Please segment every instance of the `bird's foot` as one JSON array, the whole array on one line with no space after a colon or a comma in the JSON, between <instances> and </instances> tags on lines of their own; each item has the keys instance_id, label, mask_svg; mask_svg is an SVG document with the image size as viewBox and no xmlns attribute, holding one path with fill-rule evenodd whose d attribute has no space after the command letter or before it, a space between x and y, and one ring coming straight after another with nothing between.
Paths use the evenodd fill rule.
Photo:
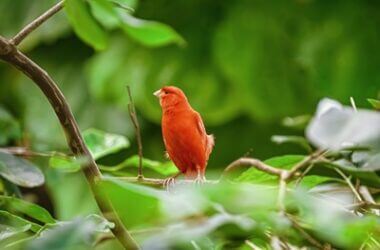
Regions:
<instances>
[{"instance_id":1,"label":"bird's foot","mask_svg":"<svg viewBox=\"0 0 380 250\"><path fill-rule=\"evenodd\" d=\"M200 176L200 175L195 179L194 180L194 184L198 186L203 185L206 181L206 180L205 176Z\"/></svg>"},{"instance_id":2,"label":"bird's foot","mask_svg":"<svg viewBox=\"0 0 380 250\"><path fill-rule=\"evenodd\" d=\"M175 186L176 182L175 177L168 177L170 178L166 178L163 183L163 187L168 191L169 191Z\"/></svg>"}]
</instances>

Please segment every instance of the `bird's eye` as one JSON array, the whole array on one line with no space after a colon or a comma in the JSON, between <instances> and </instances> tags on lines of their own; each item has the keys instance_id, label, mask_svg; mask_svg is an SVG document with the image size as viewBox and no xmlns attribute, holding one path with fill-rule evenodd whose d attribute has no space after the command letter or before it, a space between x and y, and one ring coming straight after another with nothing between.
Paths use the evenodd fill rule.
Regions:
<instances>
[{"instance_id":1,"label":"bird's eye","mask_svg":"<svg viewBox=\"0 0 380 250\"><path fill-rule=\"evenodd\" d=\"M164 94L168 94L168 91L164 91Z\"/></svg>"}]
</instances>

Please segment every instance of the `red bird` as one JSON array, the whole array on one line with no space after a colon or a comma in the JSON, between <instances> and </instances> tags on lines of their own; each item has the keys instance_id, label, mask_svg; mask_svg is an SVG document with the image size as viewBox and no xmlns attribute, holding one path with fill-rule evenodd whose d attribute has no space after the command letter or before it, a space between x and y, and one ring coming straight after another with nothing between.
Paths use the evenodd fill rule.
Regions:
<instances>
[{"instance_id":1,"label":"red bird","mask_svg":"<svg viewBox=\"0 0 380 250\"><path fill-rule=\"evenodd\" d=\"M199 113L194 110L190 105L185 95L181 89L173 86L166 86L153 93L158 97L162 108L162 129L163 139L167 153L169 157L180 171L175 177L169 178L173 181L180 173L184 173L186 179L192 179L200 183L205 181L205 171L209 157L214 145L214 139L213 135L207 135L203 121Z\"/></svg>"}]
</instances>

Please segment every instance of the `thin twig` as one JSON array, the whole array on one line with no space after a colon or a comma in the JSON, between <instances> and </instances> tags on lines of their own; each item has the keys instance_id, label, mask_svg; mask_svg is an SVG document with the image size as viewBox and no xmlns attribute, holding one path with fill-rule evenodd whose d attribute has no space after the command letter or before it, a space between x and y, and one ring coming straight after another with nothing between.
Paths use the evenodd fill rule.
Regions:
<instances>
[{"instance_id":1,"label":"thin twig","mask_svg":"<svg viewBox=\"0 0 380 250\"><path fill-rule=\"evenodd\" d=\"M20 44L27 36L42 24L48 19L58 12L62 9L64 5L64 1L62 0L55 5L37 18L30 23L26 26L12 38L9 42L16 46Z\"/></svg>"},{"instance_id":2,"label":"thin twig","mask_svg":"<svg viewBox=\"0 0 380 250\"><path fill-rule=\"evenodd\" d=\"M26 157L51 157L56 155L64 157L69 157L70 155L63 153L54 151L42 152L38 152L30 150L24 147L6 147L4 148L0 148L0 152L2 152L14 155Z\"/></svg>"},{"instance_id":3,"label":"thin twig","mask_svg":"<svg viewBox=\"0 0 380 250\"><path fill-rule=\"evenodd\" d=\"M376 203L367 187L365 186L359 186L359 188L357 189L364 201L367 203L368 207L375 208L375 209L372 210L373 213L377 215L380 215L380 211L378 210L380 207L380 205L378 204L376 204ZM371 204L375 206L373 207L371 207ZM378 206L376 210L376 208L377 205L379 205L379 208Z\"/></svg>"},{"instance_id":4,"label":"thin twig","mask_svg":"<svg viewBox=\"0 0 380 250\"><path fill-rule=\"evenodd\" d=\"M295 183L295 187L298 187L301 182L303 179L311 170L311 169L316 165L312 164L310 165L306 168L304 172L302 172L300 176L297 179Z\"/></svg>"},{"instance_id":5,"label":"thin twig","mask_svg":"<svg viewBox=\"0 0 380 250\"><path fill-rule=\"evenodd\" d=\"M288 180L289 180L295 176L297 172L298 172L303 168L308 166L316 159L325 153L327 152L324 150L317 150L317 151L310 155L306 157L300 162L295 165L291 170L289 170L288 174L285 179Z\"/></svg>"},{"instance_id":6,"label":"thin twig","mask_svg":"<svg viewBox=\"0 0 380 250\"><path fill-rule=\"evenodd\" d=\"M307 241L311 244L320 249L323 249L324 245L314 238L302 228L302 227L291 215L287 214L287 218L291 221L293 227L298 230Z\"/></svg>"},{"instance_id":7,"label":"thin twig","mask_svg":"<svg viewBox=\"0 0 380 250\"><path fill-rule=\"evenodd\" d=\"M288 173L284 171L280 176L279 181L279 190L277 203L280 214L284 214L286 209L285 206L285 200L287 184L286 182L286 178L288 174Z\"/></svg>"},{"instance_id":8,"label":"thin twig","mask_svg":"<svg viewBox=\"0 0 380 250\"><path fill-rule=\"evenodd\" d=\"M89 150L85 144L79 128L65 97L54 81L47 72L24 54L18 50L15 46L6 39L0 36L0 59L15 67L29 78L38 86L50 103L59 120L62 127L65 133L68 145L71 150L76 157L84 157L88 159L83 165L83 169L85 176L89 183L95 199L104 217L115 224L115 227L111 230L115 236L125 248L132 249L138 249L138 245L131 236L116 213L109 200L99 188L98 183L102 176Z\"/></svg>"},{"instance_id":9,"label":"thin twig","mask_svg":"<svg viewBox=\"0 0 380 250\"><path fill-rule=\"evenodd\" d=\"M370 208L378 210L380 209L380 204L364 201L363 202L352 204L345 206L346 209L351 209L366 208Z\"/></svg>"},{"instance_id":10,"label":"thin twig","mask_svg":"<svg viewBox=\"0 0 380 250\"><path fill-rule=\"evenodd\" d=\"M143 162L143 149L141 135L140 127L138 121L136 113L135 108L132 97L130 88L131 87L127 86L128 95L129 97L129 101L130 101L128 105L129 114L131 118L133 124L136 131L136 135L138 147L139 164L138 169L138 178L142 179L144 178L143 175L142 169L143 165L142 160Z\"/></svg>"},{"instance_id":11,"label":"thin twig","mask_svg":"<svg viewBox=\"0 0 380 250\"><path fill-rule=\"evenodd\" d=\"M357 112L357 109L354 98L353 98L351 95L350 100L351 105L355 112Z\"/></svg>"},{"instance_id":12,"label":"thin twig","mask_svg":"<svg viewBox=\"0 0 380 250\"><path fill-rule=\"evenodd\" d=\"M245 244L250 248L253 250L260 250L262 249L255 244L249 240L245 240Z\"/></svg>"},{"instance_id":13,"label":"thin twig","mask_svg":"<svg viewBox=\"0 0 380 250\"><path fill-rule=\"evenodd\" d=\"M280 176L283 171L280 169L278 169L268 165L261 161L257 159L253 158L249 158L243 157L233 162L226 167L222 174L222 178L228 174L228 172L230 172L240 167L252 167L267 173L274 175Z\"/></svg>"},{"instance_id":14,"label":"thin twig","mask_svg":"<svg viewBox=\"0 0 380 250\"><path fill-rule=\"evenodd\" d=\"M363 200L361 196L355 188L350 180L340 169L336 168L333 169L346 181L346 182L352 191L355 196L358 200L358 201L362 202Z\"/></svg>"}]
</instances>

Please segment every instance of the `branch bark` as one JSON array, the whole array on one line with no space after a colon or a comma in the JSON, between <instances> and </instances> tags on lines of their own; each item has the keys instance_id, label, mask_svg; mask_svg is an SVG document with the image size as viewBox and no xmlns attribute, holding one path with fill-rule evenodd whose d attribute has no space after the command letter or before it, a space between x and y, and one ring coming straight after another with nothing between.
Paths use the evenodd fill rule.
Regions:
<instances>
[{"instance_id":1,"label":"branch bark","mask_svg":"<svg viewBox=\"0 0 380 250\"><path fill-rule=\"evenodd\" d=\"M232 171L238 168L243 166L246 167L252 167L270 174L280 176L283 171L280 169L275 168L266 164L258 159L250 158L243 157L233 162L226 167L222 174L222 178L227 175L227 173Z\"/></svg>"},{"instance_id":2,"label":"branch bark","mask_svg":"<svg viewBox=\"0 0 380 250\"><path fill-rule=\"evenodd\" d=\"M103 196L98 188L97 182L102 178L101 174L94 160L84 142L76 122L68 104L64 96L56 84L46 71L39 66L16 48L10 41L0 36L0 59L12 65L32 80L41 90L49 101L58 118L65 133L68 145L74 155L88 159L87 163L83 167L83 171L89 183L95 199L104 217L115 224L115 227L111 230L125 248L132 249L138 249L137 244L123 225L120 219L115 212L111 204L107 198Z\"/></svg>"}]
</instances>

